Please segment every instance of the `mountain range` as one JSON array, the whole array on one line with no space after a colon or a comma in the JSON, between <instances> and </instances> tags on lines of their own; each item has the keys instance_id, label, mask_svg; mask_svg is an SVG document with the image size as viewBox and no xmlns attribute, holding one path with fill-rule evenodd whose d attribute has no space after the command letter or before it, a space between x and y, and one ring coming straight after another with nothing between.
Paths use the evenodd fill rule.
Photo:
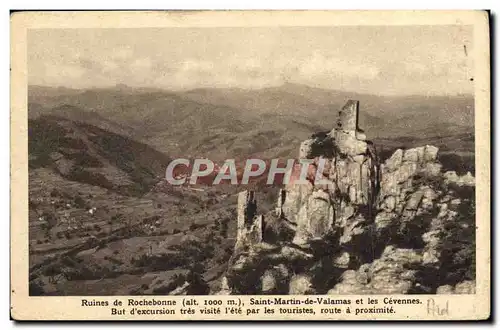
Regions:
<instances>
[{"instance_id":1,"label":"mountain range","mask_svg":"<svg viewBox=\"0 0 500 330\"><path fill-rule=\"evenodd\" d=\"M268 157L284 157L295 156L296 145L314 132L331 129L336 121L338 111L348 99L356 99L360 101L359 125L375 143L379 140L438 138L459 134L472 134L474 130L474 98L466 95L450 96L379 96L322 89L296 84L286 84L282 86L255 90L231 89L197 89L186 91L169 91L121 86L110 88L79 90L38 86L30 86L28 97L30 118L51 114L77 121L82 121L119 134L123 134L152 146L158 150L173 156L207 156L218 159L253 156ZM457 146L451 146L451 150L456 151Z\"/></svg>"}]
</instances>

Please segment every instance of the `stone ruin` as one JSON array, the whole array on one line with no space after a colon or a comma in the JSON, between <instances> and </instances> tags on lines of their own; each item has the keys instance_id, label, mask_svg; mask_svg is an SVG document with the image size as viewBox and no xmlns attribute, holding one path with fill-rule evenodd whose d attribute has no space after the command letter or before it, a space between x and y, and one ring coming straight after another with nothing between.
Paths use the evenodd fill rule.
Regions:
<instances>
[{"instance_id":1,"label":"stone ruin","mask_svg":"<svg viewBox=\"0 0 500 330\"><path fill-rule=\"evenodd\" d=\"M309 178L308 184L296 184L290 183L280 190L277 202L276 211L277 217L289 225L295 232L294 243L303 244L310 239L319 239L335 225L345 225L347 221L354 225L363 219L355 217L358 213L370 212L374 206L377 184L378 169L375 151L371 143L366 140L366 136L358 126L359 101L349 100L339 113L337 126L329 132L315 135L301 144L298 158L314 159L313 168L317 170L319 158L323 158L326 162L320 177L328 180L328 184L315 186L314 178ZM262 215L255 217L255 193L251 191L245 191L240 193L238 200L238 224L237 245L241 245L245 237L252 242L262 240L263 235L256 233L256 230L264 230L265 222Z\"/></svg>"}]
</instances>

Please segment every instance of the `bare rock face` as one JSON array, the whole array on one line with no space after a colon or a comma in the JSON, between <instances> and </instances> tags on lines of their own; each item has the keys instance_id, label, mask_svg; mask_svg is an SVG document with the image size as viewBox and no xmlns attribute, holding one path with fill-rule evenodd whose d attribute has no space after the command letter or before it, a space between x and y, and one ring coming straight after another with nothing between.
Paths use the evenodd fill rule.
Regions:
<instances>
[{"instance_id":1,"label":"bare rock face","mask_svg":"<svg viewBox=\"0 0 500 330\"><path fill-rule=\"evenodd\" d=\"M403 208L412 206L404 203L409 195L413 190L413 184L416 176L432 178L440 175L441 165L436 162L438 148L431 146L425 146L404 151L399 149L387 160L380 166L381 174L380 192L378 196L378 207L388 212L396 211L401 212ZM418 196L413 196L411 202L416 203L421 201L417 201ZM419 205L413 205L414 208Z\"/></svg>"},{"instance_id":2,"label":"bare rock face","mask_svg":"<svg viewBox=\"0 0 500 330\"><path fill-rule=\"evenodd\" d=\"M261 289L263 293L271 293L275 290L276 290L277 285L277 281L274 274L273 274L272 270L266 270L261 278L262 283L262 287Z\"/></svg>"},{"instance_id":3,"label":"bare rock face","mask_svg":"<svg viewBox=\"0 0 500 330\"><path fill-rule=\"evenodd\" d=\"M253 245L262 241L263 223L263 215L256 215L257 207L255 195L254 191L243 191L238 194L237 226L236 249L248 245Z\"/></svg>"},{"instance_id":4,"label":"bare rock face","mask_svg":"<svg viewBox=\"0 0 500 330\"><path fill-rule=\"evenodd\" d=\"M358 224L367 220L374 207L377 185L378 170L375 150L370 142L365 140L364 133L357 130L357 119L358 103L350 100L340 113L338 126L330 132L315 134L301 145L299 154L301 158L311 160L307 174L307 183L294 181L287 185L284 190L285 199L280 199L280 213L282 217L297 227L293 242L297 244L306 244L310 240L322 239L325 235L343 228L354 222ZM292 174L292 178L298 176L297 172Z\"/></svg>"},{"instance_id":5,"label":"bare rock face","mask_svg":"<svg viewBox=\"0 0 500 330\"><path fill-rule=\"evenodd\" d=\"M470 173L460 177L453 172L442 173L438 157L438 148L429 145L405 150L398 149L380 165L374 146L357 126L358 102L350 101L340 112L337 126L329 132L316 133L300 145L299 154L302 161L308 164L304 173L295 167L290 175L291 181L279 192L275 210L262 215L257 212L254 192L241 192L238 201L238 231L235 248L226 274L228 287L225 291L234 294L373 294L468 292L475 290L475 212L474 179ZM299 181L301 172L306 174L305 180Z\"/></svg>"},{"instance_id":6,"label":"bare rock face","mask_svg":"<svg viewBox=\"0 0 500 330\"><path fill-rule=\"evenodd\" d=\"M311 279L309 275L305 275L301 274L299 275L295 275L291 278L289 286L289 294L294 295L314 294L315 293L311 283Z\"/></svg>"},{"instance_id":7,"label":"bare rock face","mask_svg":"<svg viewBox=\"0 0 500 330\"><path fill-rule=\"evenodd\" d=\"M475 294L476 290L476 285L475 281L464 281L460 283L459 283L455 286L447 285L441 286L437 289L437 293L440 294Z\"/></svg>"},{"instance_id":8,"label":"bare rock face","mask_svg":"<svg viewBox=\"0 0 500 330\"><path fill-rule=\"evenodd\" d=\"M229 295L231 294L231 290L229 287L228 281L226 277L224 275L221 280L220 290L214 294L219 295Z\"/></svg>"},{"instance_id":9,"label":"bare rock face","mask_svg":"<svg viewBox=\"0 0 500 330\"><path fill-rule=\"evenodd\" d=\"M350 270L346 271L342 276L342 281L336 285L333 289L329 290L327 294L399 294L408 293L412 287L415 280L416 271L409 269L413 266L418 265L421 261L421 256L415 251L411 249L399 249L389 245L383 252L380 258L375 260L370 264L366 264L360 267L358 271Z\"/></svg>"},{"instance_id":10,"label":"bare rock face","mask_svg":"<svg viewBox=\"0 0 500 330\"><path fill-rule=\"evenodd\" d=\"M462 176L456 175L458 174L454 171L449 171L444 174L446 182L454 183L460 186L474 186L475 184L475 179L470 172Z\"/></svg>"}]
</instances>

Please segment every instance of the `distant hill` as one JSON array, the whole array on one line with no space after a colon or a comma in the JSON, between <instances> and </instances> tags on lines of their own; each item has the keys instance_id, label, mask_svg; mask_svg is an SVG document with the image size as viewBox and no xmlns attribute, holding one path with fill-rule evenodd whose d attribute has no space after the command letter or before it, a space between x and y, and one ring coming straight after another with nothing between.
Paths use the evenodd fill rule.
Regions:
<instances>
[{"instance_id":1,"label":"distant hill","mask_svg":"<svg viewBox=\"0 0 500 330\"><path fill-rule=\"evenodd\" d=\"M124 124L119 124L106 118L98 113L94 112L89 113L89 112L77 106L66 104L59 105L51 108L47 108L40 104L36 103L28 103L28 113L29 119L36 119L42 116L49 115L63 118L80 123L86 123L108 131L126 136L133 132L133 128Z\"/></svg>"},{"instance_id":2,"label":"distant hill","mask_svg":"<svg viewBox=\"0 0 500 330\"><path fill-rule=\"evenodd\" d=\"M360 125L370 137L410 136L416 132L434 135L444 132L448 133L457 127L473 129L474 117L474 100L472 96L381 96L316 88L303 85L287 83L282 86L255 90L231 89L196 89L182 94L186 97L196 101L241 108L261 114L271 114L301 117L307 117L315 123L321 123L331 127L336 120L337 112L349 99L360 100Z\"/></svg>"},{"instance_id":3,"label":"distant hill","mask_svg":"<svg viewBox=\"0 0 500 330\"><path fill-rule=\"evenodd\" d=\"M338 111L348 99L360 100L360 127L364 129L369 139L375 140L448 137L457 134L472 134L474 130L474 99L469 96L412 96L390 97L335 91L294 84L286 84L282 86L255 90L233 89L198 89L182 92L164 91L157 89L137 89L124 86L85 90L74 90L36 86L29 86L30 113L52 113L74 120L83 121L110 131L122 134L150 145L162 152L175 156L195 157L199 156L217 159L254 156L267 157L283 157L296 156L296 145L316 131L331 129L335 124Z\"/></svg>"},{"instance_id":4,"label":"distant hill","mask_svg":"<svg viewBox=\"0 0 500 330\"><path fill-rule=\"evenodd\" d=\"M29 167L33 169L44 167L52 169L66 179L98 186L120 192L128 195L143 194L150 190L163 175L170 158L145 144L134 141L127 137L110 132L89 124L69 120L58 116L45 115L38 118L29 120Z\"/></svg>"}]
</instances>

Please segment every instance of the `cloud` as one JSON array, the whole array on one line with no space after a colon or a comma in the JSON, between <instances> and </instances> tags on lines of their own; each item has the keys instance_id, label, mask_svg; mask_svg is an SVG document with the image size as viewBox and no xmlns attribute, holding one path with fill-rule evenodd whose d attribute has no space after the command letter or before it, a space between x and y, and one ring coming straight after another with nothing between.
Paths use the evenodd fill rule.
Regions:
<instances>
[{"instance_id":1,"label":"cloud","mask_svg":"<svg viewBox=\"0 0 500 330\"><path fill-rule=\"evenodd\" d=\"M60 86L64 86L71 82L79 81L85 74L87 70L79 65L45 63L40 69L41 72L33 72L29 74L30 82L34 80L34 83L39 84L55 85Z\"/></svg>"},{"instance_id":2,"label":"cloud","mask_svg":"<svg viewBox=\"0 0 500 330\"><path fill-rule=\"evenodd\" d=\"M166 83L172 88L192 88L198 86L204 86L256 88L280 85L287 81L307 81L337 78L361 80L369 80L379 76L380 70L375 66L342 59L325 55L316 51L303 58L283 57L274 58L269 56L253 57L231 56L223 60L214 61L214 60L190 58L185 59L176 65L170 65L168 70L174 73L170 75L162 75L158 72L149 72L156 76L155 83Z\"/></svg>"},{"instance_id":3,"label":"cloud","mask_svg":"<svg viewBox=\"0 0 500 330\"><path fill-rule=\"evenodd\" d=\"M464 51L464 41L471 55L472 52L467 31L458 31L456 39L450 38L452 28L375 28L343 28L280 29L279 31L265 28L257 29L164 29L154 32L138 29L99 32L89 29L77 29L63 32L63 37L54 37L54 31L34 31L35 37L30 39L29 62L29 83L57 85L80 88L91 87L102 87L122 83L132 86L144 86L174 89L186 89L202 87L221 87L260 88L280 85L286 82L302 83L317 87L383 94L434 93L445 93L472 89L469 79L473 74L472 56L467 57Z\"/></svg>"},{"instance_id":4,"label":"cloud","mask_svg":"<svg viewBox=\"0 0 500 330\"><path fill-rule=\"evenodd\" d=\"M107 60L103 62L102 68L103 72L108 73L115 73L118 69L119 71L120 66L118 63L112 60Z\"/></svg>"},{"instance_id":5,"label":"cloud","mask_svg":"<svg viewBox=\"0 0 500 330\"><path fill-rule=\"evenodd\" d=\"M193 73L206 73L213 72L215 65L216 64L212 61L202 60L188 59L183 62L182 63L179 68L179 72L188 74Z\"/></svg>"},{"instance_id":6,"label":"cloud","mask_svg":"<svg viewBox=\"0 0 500 330\"><path fill-rule=\"evenodd\" d=\"M153 64L150 58L139 58L137 59L132 61L130 65L131 70L135 71L137 70L140 76L143 71L149 74L153 73L151 72L153 65Z\"/></svg>"},{"instance_id":7,"label":"cloud","mask_svg":"<svg viewBox=\"0 0 500 330\"><path fill-rule=\"evenodd\" d=\"M326 56L318 52L314 52L314 54L301 64L299 68L299 74L306 78L310 78L321 77L327 75L334 75L339 77L363 79L373 79L379 75L380 71L378 67L364 63L357 63L352 60L339 58L331 56Z\"/></svg>"}]
</instances>

